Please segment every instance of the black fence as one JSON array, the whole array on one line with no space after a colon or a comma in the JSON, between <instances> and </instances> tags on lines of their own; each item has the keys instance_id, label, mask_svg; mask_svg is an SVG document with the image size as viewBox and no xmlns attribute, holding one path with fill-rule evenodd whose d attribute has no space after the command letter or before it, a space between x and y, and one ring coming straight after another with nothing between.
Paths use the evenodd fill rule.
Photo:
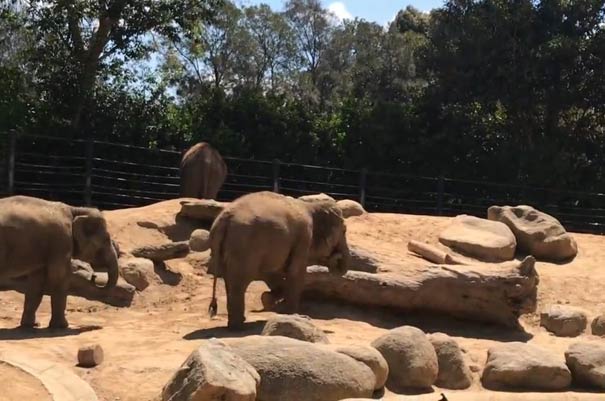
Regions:
<instances>
[{"instance_id":1,"label":"black fence","mask_svg":"<svg viewBox=\"0 0 605 401\"><path fill-rule=\"evenodd\" d=\"M219 194L219 200L232 200L244 194L264 190L270 190L294 196L323 192L337 199L354 199L362 203L368 211L450 216L465 214L485 217L487 208L492 205L505 205L528 204L555 216L570 230L597 233L605 233L605 194L520 186L479 181L376 172L364 170L351 170L269 161L225 157L229 172L227 179ZM179 197L179 164L181 153L173 150L155 149L91 140L72 139L16 133L0 133L0 155L5 162L0 167L0 196L19 194L66 202L75 205L91 205L104 209L128 208Z\"/></svg>"}]
</instances>

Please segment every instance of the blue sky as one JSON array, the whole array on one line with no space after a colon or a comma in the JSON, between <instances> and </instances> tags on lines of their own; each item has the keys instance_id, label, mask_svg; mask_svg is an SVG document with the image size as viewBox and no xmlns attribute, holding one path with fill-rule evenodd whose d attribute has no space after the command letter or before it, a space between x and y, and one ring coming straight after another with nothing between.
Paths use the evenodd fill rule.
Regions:
<instances>
[{"instance_id":1,"label":"blue sky","mask_svg":"<svg viewBox=\"0 0 605 401\"><path fill-rule=\"evenodd\" d=\"M398 11L405 8L407 5L411 5L422 11L428 11L443 4L444 0L320 0L326 8L330 9L341 18L350 16L357 17L376 22L382 25L392 20ZM236 0L237 3L248 5L263 3L269 4L274 10L281 10L286 0Z\"/></svg>"}]
</instances>

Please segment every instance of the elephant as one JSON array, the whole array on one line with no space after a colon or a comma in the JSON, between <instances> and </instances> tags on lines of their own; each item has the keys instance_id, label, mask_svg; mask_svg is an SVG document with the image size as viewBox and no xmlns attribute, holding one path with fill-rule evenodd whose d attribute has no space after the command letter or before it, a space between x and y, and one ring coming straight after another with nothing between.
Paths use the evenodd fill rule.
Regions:
<instances>
[{"instance_id":1,"label":"elephant","mask_svg":"<svg viewBox=\"0 0 605 401\"><path fill-rule=\"evenodd\" d=\"M285 313L296 313L299 307L307 265L323 265L328 267L330 272L337 275L344 275L348 269L350 255L346 237L346 227L342 213L334 201L307 202L271 192L263 191L242 196L227 206L217 217L211 226L210 235L211 256L209 270L213 271L214 279L212 298L209 310L212 317L217 313L216 282L218 276L223 276L227 294L228 328L234 330L242 330L245 320L245 291L253 280L263 280L271 291L263 293L262 300L265 308L275 300L283 298L281 305Z\"/></svg>"},{"instance_id":2,"label":"elephant","mask_svg":"<svg viewBox=\"0 0 605 401\"><path fill-rule=\"evenodd\" d=\"M116 285L118 278L118 260L117 249L108 232L105 218L98 209L73 207L63 203L25 196L12 196L0 200L0 279L10 279L27 276L24 307L21 322L21 328L32 328L37 326L36 312L46 291L51 297L51 317L49 328L68 328L65 312L72 258L87 262L96 267L106 267L108 274L108 280L104 288L108 290Z\"/></svg>"},{"instance_id":3,"label":"elephant","mask_svg":"<svg viewBox=\"0 0 605 401\"><path fill-rule=\"evenodd\" d=\"M227 176L227 167L219 152L206 142L200 142L187 150L183 156L180 165L180 196L185 197L203 199L215 199Z\"/></svg>"}]
</instances>

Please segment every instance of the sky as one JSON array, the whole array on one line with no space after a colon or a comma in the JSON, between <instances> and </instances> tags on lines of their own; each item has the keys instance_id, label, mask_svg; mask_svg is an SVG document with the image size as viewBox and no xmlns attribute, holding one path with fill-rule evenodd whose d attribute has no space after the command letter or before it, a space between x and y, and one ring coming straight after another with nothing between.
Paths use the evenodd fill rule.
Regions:
<instances>
[{"instance_id":1,"label":"sky","mask_svg":"<svg viewBox=\"0 0 605 401\"><path fill-rule=\"evenodd\" d=\"M442 5L444 0L321 0L323 6L329 9L341 19L346 18L353 18L357 17L383 25L393 20L398 11L405 8L407 5L411 5L420 10L427 11ZM248 5L263 3L269 4L275 10L281 10L286 0L239 0L237 3Z\"/></svg>"}]
</instances>

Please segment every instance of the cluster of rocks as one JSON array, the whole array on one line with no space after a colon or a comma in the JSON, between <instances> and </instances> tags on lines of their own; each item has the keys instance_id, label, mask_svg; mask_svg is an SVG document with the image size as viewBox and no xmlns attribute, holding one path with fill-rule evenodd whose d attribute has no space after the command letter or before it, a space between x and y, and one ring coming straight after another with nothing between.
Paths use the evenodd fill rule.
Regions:
<instances>
[{"instance_id":1,"label":"cluster of rocks","mask_svg":"<svg viewBox=\"0 0 605 401\"><path fill-rule=\"evenodd\" d=\"M486 219L465 215L457 216L449 227L440 234L439 241L443 244L463 254L488 262L499 262L511 260L518 253L534 256L538 260L557 262L566 261L576 256L578 249L574 238L568 233L557 219L530 206L521 205L519 206L493 206L488 209Z\"/></svg>"},{"instance_id":2,"label":"cluster of rocks","mask_svg":"<svg viewBox=\"0 0 605 401\"><path fill-rule=\"evenodd\" d=\"M566 305L549 305L540 314L540 325L553 334L560 337L575 337L581 335L586 331L588 324L588 316L586 311L577 307ZM591 329L592 334L598 336L605 336L605 313L596 317L592 320Z\"/></svg>"}]
</instances>

